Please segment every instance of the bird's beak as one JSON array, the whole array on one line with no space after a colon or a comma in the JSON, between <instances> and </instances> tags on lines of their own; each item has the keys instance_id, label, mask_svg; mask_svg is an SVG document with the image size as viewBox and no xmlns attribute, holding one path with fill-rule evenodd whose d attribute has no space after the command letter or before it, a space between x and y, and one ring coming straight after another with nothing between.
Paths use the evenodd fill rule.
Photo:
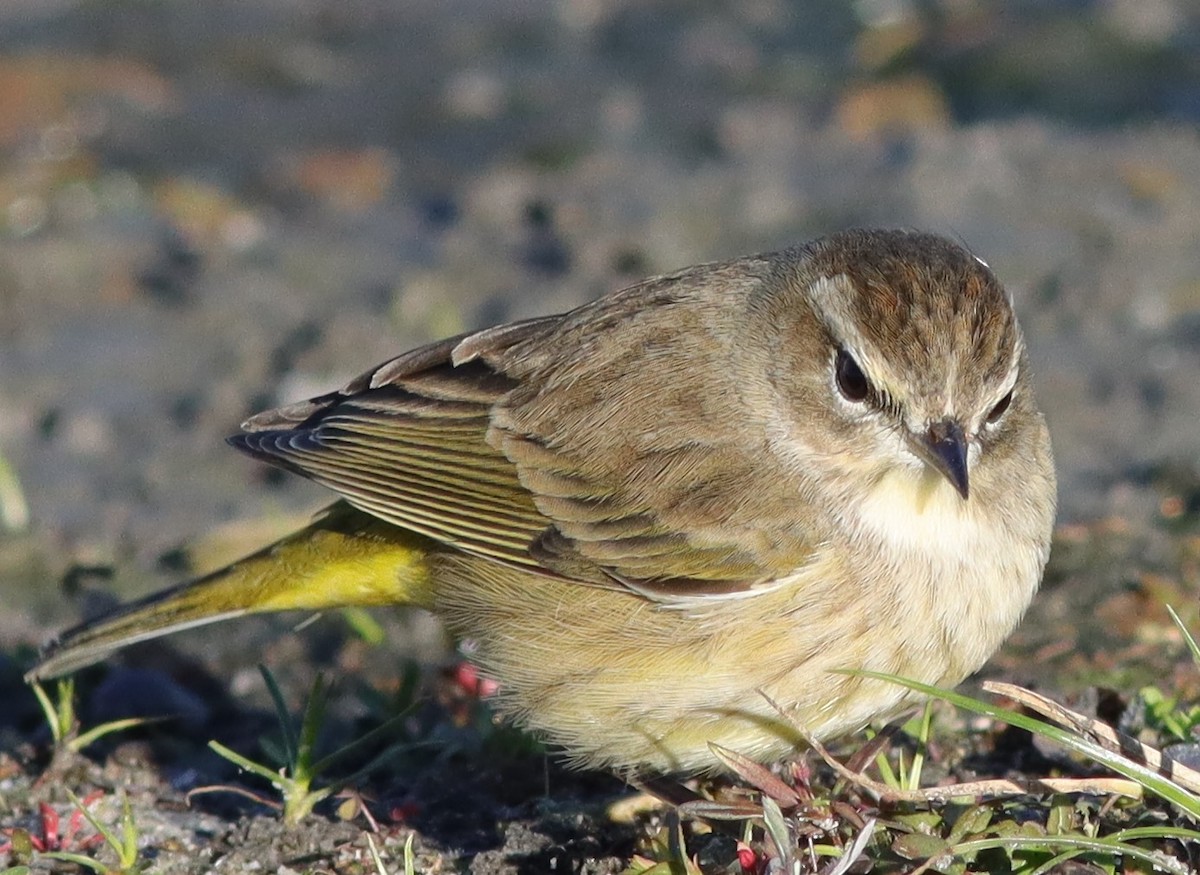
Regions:
<instances>
[{"instance_id":1,"label":"bird's beak","mask_svg":"<svg viewBox=\"0 0 1200 875\"><path fill-rule=\"evenodd\" d=\"M967 457L968 452L967 439L962 427L955 420L948 418L931 425L924 435L914 436L913 447L923 459L945 477L965 501L969 496L969 483Z\"/></svg>"}]
</instances>

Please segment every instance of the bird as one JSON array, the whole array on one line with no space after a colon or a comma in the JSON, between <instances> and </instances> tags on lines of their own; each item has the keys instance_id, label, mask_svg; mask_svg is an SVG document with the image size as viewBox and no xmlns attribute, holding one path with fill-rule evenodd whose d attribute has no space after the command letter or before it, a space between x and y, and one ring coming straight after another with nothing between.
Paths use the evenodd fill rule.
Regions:
<instances>
[{"instance_id":1,"label":"bird","mask_svg":"<svg viewBox=\"0 0 1200 875\"><path fill-rule=\"evenodd\" d=\"M135 641L254 612L387 605L413 605L434 612L456 638L473 642L472 659L497 688L499 714L543 737L570 765L640 775L721 772L721 746L763 763L786 759L806 742L845 735L915 704L917 693L862 673L882 672L940 686L953 686L981 667L1015 627L1036 593L1049 552L1057 499L1050 436L1034 396L1026 347L1009 294L988 265L958 241L913 230L851 229L778 251L686 268L599 297L570 311L461 334L403 353L329 393L252 416L229 441L239 450L322 484L339 496L312 524L214 573L155 594L62 633L27 675L32 681L66 674Z\"/></svg>"}]
</instances>

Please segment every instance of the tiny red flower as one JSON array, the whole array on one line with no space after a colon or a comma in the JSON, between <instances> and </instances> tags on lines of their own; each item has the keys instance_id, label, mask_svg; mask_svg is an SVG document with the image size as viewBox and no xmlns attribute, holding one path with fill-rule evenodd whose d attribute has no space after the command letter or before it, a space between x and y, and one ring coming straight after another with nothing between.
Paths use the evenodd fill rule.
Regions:
<instances>
[{"instance_id":1,"label":"tiny red flower","mask_svg":"<svg viewBox=\"0 0 1200 875\"><path fill-rule=\"evenodd\" d=\"M462 662L455 666L453 676L458 687L470 695L482 698L487 698L495 694L499 688L498 684L493 680L481 677L477 667L467 662Z\"/></svg>"},{"instance_id":2,"label":"tiny red flower","mask_svg":"<svg viewBox=\"0 0 1200 875\"><path fill-rule=\"evenodd\" d=\"M759 870L759 861L758 856L754 850L740 841L737 848L737 857L742 870L747 873L757 873Z\"/></svg>"}]
</instances>

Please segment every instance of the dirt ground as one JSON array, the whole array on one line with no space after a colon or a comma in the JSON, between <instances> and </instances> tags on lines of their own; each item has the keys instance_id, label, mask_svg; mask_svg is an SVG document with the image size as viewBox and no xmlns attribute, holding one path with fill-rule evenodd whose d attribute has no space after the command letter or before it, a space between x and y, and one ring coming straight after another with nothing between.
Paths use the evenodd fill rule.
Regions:
<instances>
[{"instance_id":1,"label":"dirt ground","mask_svg":"<svg viewBox=\"0 0 1200 875\"><path fill-rule=\"evenodd\" d=\"M102 603L148 590L262 544L323 504L323 490L240 457L222 442L249 413L327 390L404 348L460 330L566 308L654 272L784 246L849 226L912 226L958 237L988 261L1015 296L1054 440L1060 483L1060 535L1047 585L1019 634L986 671L1075 693L1099 681L1127 689L1175 670L1175 640L1146 637L1167 599L1196 617L1200 476L1200 3L1190 0L1063 2L706 2L383 0L184 2L18 0L0 6L0 598L1 751L0 827L32 824L46 731L20 674L39 641ZM367 859L364 820L323 817L293 833L261 806L214 795L188 808L183 792L238 777L202 745L211 737L249 750L270 730L269 701L255 665L270 664L294 705L321 668L340 679L330 732L352 734L382 695L402 699L399 666L421 664L425 696L405 732L440 742L435 755L415 746L368 783L395 836L415 828L423 872L620 872L641 833L604 815L626 789L612 777L570 774L511 732L491 726L440 669L457 659L430 617L383 614L386 644L372 647L334 616L297 631L295 618L247 622L141 649L81 679L84 725L150 706L186 715L169 731L143 730L95 749L42 781L128 792L157 871L353 871Z\"/></svg>"}]
</instances>

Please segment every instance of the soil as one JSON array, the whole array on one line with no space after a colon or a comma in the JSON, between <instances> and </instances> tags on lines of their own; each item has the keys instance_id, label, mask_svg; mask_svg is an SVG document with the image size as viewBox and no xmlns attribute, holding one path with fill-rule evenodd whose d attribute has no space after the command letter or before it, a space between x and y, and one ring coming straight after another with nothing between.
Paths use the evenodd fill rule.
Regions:
<instances>
[{"instance_id":1,"label":"soil","mask_svg":"<svg viewBox=\"0 0 1200 875\"><path fill-rule=\"evenodd\" d=\"M297 630L295 618L246 621L137 648L79 679L83 727L131 713L173 714L170 724L113 735L81 757L50 761L45 722L19 676L47 635L114 600L145 592L268 542L329 500L318 487L243 459L222 442L252 412L328 390L403 349L453 332L566 308L655 272L788 245L852 225L912 226L957 237L986 259L1013 292L1054 439L1060 482L1060 530L1048 579L1024 626L984 672L1072 694L1106 683L1128 695L1155 679L1193 688L1162 605L1169 601L1195 620L1200 494L1200 137L1200 5L1184 0L1044 4L692 2L471 3L467 0L162 3L17 0L0 7L0 586L0 753L0 827L40 828L36 802L102 787L110 823L126 795L155 871L361 871L369 865L368 822L344 799L292 830L267 807L231 794L184 795L207 784L257 785L204 747L212 737L255 756L275 732L269 696L254 666L268 664L295 709L319 672L339 678L327 726L329 747L406 704L416 703L399 758L359 779L394 872L411 833L420 872L621 872L653 818L614 823L606 807L631 792L615 777L570 773L530 741L491 723L451 672L459 657L429 616L379 613L385 643L372 646L337 615ZM405 687L403 666L416 666L420 696Z\"/></svg>"}]
</instances>

